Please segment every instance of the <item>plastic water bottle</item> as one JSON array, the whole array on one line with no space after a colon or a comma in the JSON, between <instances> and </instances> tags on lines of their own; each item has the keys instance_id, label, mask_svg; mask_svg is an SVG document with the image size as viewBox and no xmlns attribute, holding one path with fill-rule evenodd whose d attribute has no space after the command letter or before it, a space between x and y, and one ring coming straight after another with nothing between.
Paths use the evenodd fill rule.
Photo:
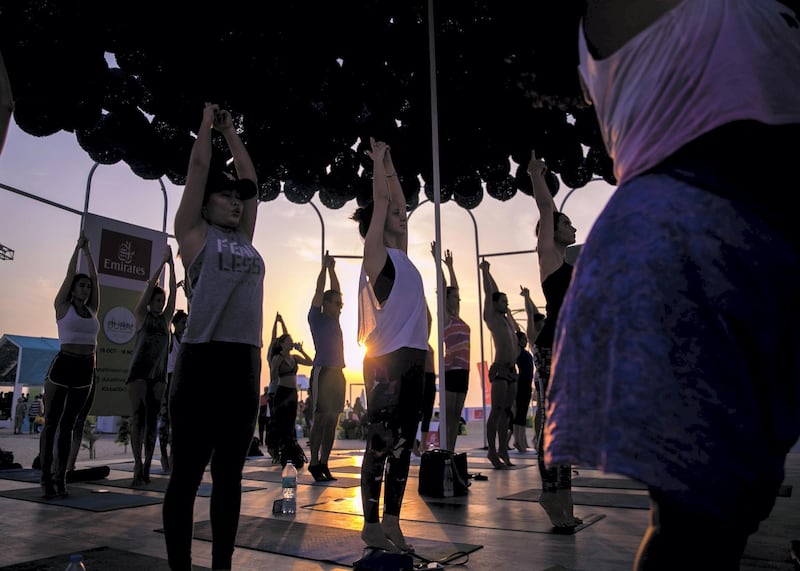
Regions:
<instances>
[{"instance_id":1,"label":"plastic water bottle","mask_svg":"<svg viewBox=\"0 0 800 571\"><path fill-rule=\"evenodd\" d=\"M282 471L282 497L283 495L282 510L282 514L296 514L296 508L297 475L297 471L291 460L288 460Z\"/></svg>"},{"instance_id":2,"label":"plastic water bottle","mask_svg":"<svg viewBox=\"0 0 800 571\"><path fill-rule=\"evenodd\" d=\"M454 497L454 486L453 469L452 462L450 458L445 458L444 464L443 497Z\"/></svg>"},{"instance_id":3,"label":"plastic water bottle","mask_svg":"<svg viewBox=\"0 0 800 571\"><path fill-rule=\"evenodd\" d=\"M70 557L69 563L65 571L86 571L86 567L83 561L83 558L81 554L72 554Z\"/></svg>"}]
</instances>

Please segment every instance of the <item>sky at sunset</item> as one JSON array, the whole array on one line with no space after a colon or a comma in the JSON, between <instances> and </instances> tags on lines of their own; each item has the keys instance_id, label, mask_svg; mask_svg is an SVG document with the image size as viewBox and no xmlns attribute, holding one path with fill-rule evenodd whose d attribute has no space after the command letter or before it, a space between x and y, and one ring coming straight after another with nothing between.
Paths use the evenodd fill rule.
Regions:
<instances>
[{"instance_id":1,"label":"sky at sunset","mask_svg":"<svg viewBox=\"0 0 800 571\"><path fill-rule=\"evenodd\" d=\"M22 132L13 122L0 162L0 244L14 250L13 260L0 260L0 333L57 338L53 299L63 279L79 233L81 216L14 192L9 187L83 213L92 160L78 145L74 134L63 131L41 139ZM344 333L348 383L361 383L361 356L356 341L356 294L362 244L355 222L348 219L357 206L354 199L337 211L325 208L316 197L312 201L321 213L323 225L311 204L292 204L281 194L275 201L260 203L254 244L266 261L266 277L264 287L264 342L268 344L275 312L281 312L291 334L313 355L313 344L306 318L319 270L322 246L337 258L336 268L343 292L342 328ZM534 300L543 310L544 300L540 286L533 231L538 215L533 198L520 192L504 203L486 195L478 207L468 212L449 201L440 207L442 249L452 249L461 292L461 315L472 328L472 366L467 406L481 406L480 382L475 366L481 359L481 332L485 360L492 362L490 333L482 327L478 302L479 293L474 217L477 228L478 253L488 257L497 285L508 294L510 305L523 329L525 321L520 284L530 288ZM138 178L124 162L98 166L91 180L88 209L90 213L161 231L164 217L164 198L159 181ZM409 255L422 274L431 311L436 315L436 270L429 246L435 235L435 206L426 201L411 215L409 223ZM581 244L614 188L599 180L571 193L563 208L577 228L577 242ZM167 197L166 230L170 235L182 189L162 178ZM555 200L559 208L570 190L562 187ZM179 291L177 307L186 309L186 300ZM178 279L184 279L182 263L176 263ZM267 366L262 369L262 385L268 382ZM435 324L430 342L438 348ZM175 252L178 244L168 239Z\"/></svg>"}]
</instances>

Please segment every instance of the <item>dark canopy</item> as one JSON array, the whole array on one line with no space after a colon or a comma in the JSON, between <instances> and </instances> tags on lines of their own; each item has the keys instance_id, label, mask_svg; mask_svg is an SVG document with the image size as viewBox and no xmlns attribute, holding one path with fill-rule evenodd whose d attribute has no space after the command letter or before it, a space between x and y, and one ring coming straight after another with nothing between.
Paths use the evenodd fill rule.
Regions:
<instances>
[{"instance_id":1,"label":"dark canopy","mask_svg":"<svg viewBox=\"0 0 800 571\"><path fill-rule=\"evenodd\" d=\"M127 163L136 175L148 180L165 176L176 185L184 185L189 153L205 100L230 109L258 168L261 200L274 200L283 185L288 199L302 204L317 195L327 208L340 208L354 197L361 204L371 196L370 162L354 144L372 135L390 142L410 203L419 195L418 174L424 179L426 196L432 198L431 96L426 0L311 0L303 2L126 0L0 0L0 46L8 67L16 102L15 121L27 134L44 137L62 130L74 132L81 147L99 164ZM581 187L596 175L615 183L592 109L584 103L577 78L577 27L581 2L563 1L444 0L434 2L441 189L441 201L452 199L465 208L474 208L483 200L483 181L491 197L506 201L519 190L530 194L530 184L524 170L533 147L568 186ZM520 172L510 172L508 156L521 165ZM108 65L107 53L113 54L117 67Z\"/></svg>"}]
</instances>

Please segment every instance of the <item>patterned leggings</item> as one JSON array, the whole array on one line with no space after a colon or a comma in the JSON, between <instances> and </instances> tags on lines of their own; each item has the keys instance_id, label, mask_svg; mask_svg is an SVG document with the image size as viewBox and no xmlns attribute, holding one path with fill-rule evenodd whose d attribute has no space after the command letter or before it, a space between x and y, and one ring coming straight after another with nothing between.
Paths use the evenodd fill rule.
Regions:
<instances>
[{"instance_id":1,"label":"patterned leggings","mask_svg":"<svg viewBox=\"0 0 800 571\"><path fill-rule=\"evenodd\" d=\"M537 405L541 412L539 416L540 424L536 428L536 436L537 462L542 482L542 491L553 492L560 490L571 489L571 465L562 465L551 468L546 467L544 461L544 428L546 421L546 414L545 397L549 383L552 359L552 348L534 346L533 355L535 367L536 385L539 391Z\"/></svg>"},{"instance_id":2,"label":"patterned leggings","mask_svg":"<svg viewBox=\"0 0 800 571\"><path fill-rule=\"evenodd\" d=\"M411 451L421 413L424 379L425 350L402 348L391 353L373 358L365 357L363 365L364 378L367 390L368 419L367 442L361 473L362 509L366 523L378 523L380 496L385 474L384 513L399 516L409 471Z\"/></svg>"}]
</instances>

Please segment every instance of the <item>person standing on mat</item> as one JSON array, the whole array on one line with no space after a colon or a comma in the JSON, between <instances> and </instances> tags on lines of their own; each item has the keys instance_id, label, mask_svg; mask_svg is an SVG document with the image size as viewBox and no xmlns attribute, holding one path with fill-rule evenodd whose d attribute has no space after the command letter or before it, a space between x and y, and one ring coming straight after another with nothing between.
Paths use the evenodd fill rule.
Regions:
<instances>
[{"instance_id":1,"label":"person standing on mat","mask_svg":"<svg viewBox=\"0 0 800 571\"><path fill-rule=\"evenodd\" d=\"M567 216L557 210L548 181L545 177L547 167L544 161L537 158L533 150L527 170L532 183L534 197L540 216L535 228L540 279L546 302L546 314L544 325L534 343L534 361L542 393L546 399L539 407L546 404L553 350L553 344L561 306L572 277L573 266L566 261L566 248L576 242L576 230ZM571 465L549 467L545 465L543 432L539 432L537 443L537 460L542 486L542 493L539 503L551 519L556 533L572 533L581 520L575 517L571 486ZM542 412L544 422L546 418L546 407Z\"/></svg>"},{"instance_id":2,"label":"person standing on mat","mask_svg":"<svg viewBox=\"0 0 800 571\"><path fill-rule=\"evenodd\" d=\"M134 310L135 340L130 362L126 386L130 407L130 441L134 460L133 487L138 487L149 483L152 458L154 453L160 407L167 381L167 364L170 340L170 326L175 306L177 283L171 247L166 245L160 265L148 281ZM165 266L169 266L169 295L158 285L158 280Z\"/></svg>"},{"instance_id":3,"label":"person standing on mat","mask_svg":"<svg viewBox=\"0 0 800 571\"><path fill-rule=\"evenodd\" d=\"M491 408L486 425L488 445L487 457L495 469L501 469L513 466L508 455L509 428L512 405L515 397L517 380L516 361L518 350L517 336L518 326L509 313L507 295L500 291L490 272L490 263L484 259L480 263L485 297L483 318L492 336L495 348L494 359L488 373L491 389Z\"/></svg>"},{"instance_id":4,"label":"person standing on mat","mask_svg":"<svg viewBox=\"0 0 800 571\"><path fill-rule=\"evenodd\" d=\"M470 362L470 328L464 320L460 318L460 290L455 272L452 252L448 248L445 252L443 261L448 270L450 285L442 272L442 283L446 290L444 336L444 356L445 416L447 436L444 448L454 452L464 405L468 391ZM431 242L431 251L435 258L435 242Z\"/></svg>"},{"instance_id":5,"label":"person standing on mat","mask_svg":"<svg viewBox=\"0 0 800 571\"><path fill-rule=\"evenodd\" d=\"M518 378L511 422L511 432L513 436L515 449L520 453L526 453L528 445L526 430L527 422L527 415L533 391L534 364L532 354L527 350L528 342L528 335L522 331L517 331L518 353L516 361L517 374Z\"/></svg>"},{"instance_id":6,"label":"person standing on mat","mask_svg":"<svg viewBox=\"0 0 800 571\"><path fill-rule=\"evenodd\" d=\"M540 333L544 326L545 319L545 315L540 311L531 298L529 289L520 285L520 294L524 299L524 304L526 315L526 336L528 345L533 346ZM537 448L538 437L542 429L542 410L544 406L544 396L541 390L540 382L533 361L533 355L522 345L521 350L523 350L530 355L530 362L532 377L532 383L533 391L528 394L528 402L533 394L535 394L537 405L534 414L533 422L534 436L534 449ZM517 363L518 373L521 377L520 367L519 356ZM529 358L524 357L526 364ZM523 364L523 368L528 365Z\"/></svg>"},{"instance_id":7,"label":"person standing on mat","mask_svg":"<svg viewBox=\"0 0 800 571\"><path fill-rule=\"evenodd\" d=\"M340 317L343 305L339 281L335 271L335 260L326 251L307 318L315 347L315 353L311 375L311 397L309 406L313 415L310 434L310 459L308 471L316 481L330 481L335 480L328 467L328 460L334 444L339 416L345 401L346 382L343 371L345 366L342 331L340 324ZM330 288L325 290L326 276L330 278Z\"/></svg>"},{"instance_id":8,"label":"person standing on mat","mask_svg":"<svg viewBox=\"0 0 800 571\"><path fill-rule=\"evenodd\" d=\"M207 465L211 463L212 493L210 503L212 534L212 569L231 569L240 512L242 471L255 429L258 404L261 364L264 261L252 244L257 214L257 178L254 165L234 125L230 112L212 103L206 103L190 157L185 188L175 217L174 230L185 269L189 316L174 371L169 395L172 436L172 469L163 505L163 520L168 561L172 571L190 571L195 498ZM231 155L237 176L222 170L224 162L219 160L212 170L212 140L213 130L221 134ZM232 399L219 399L220 388Z\"/></svg>"},{"instance_id":9,"label":"person standing on mat","mask_svg":"<svg viewBox=\"0 0 800 571\"><path fill-rule=\"evenodd\" d=\"M287 330L282 318L279 313L276 318L276 323L280 320L284 333L276 338L269 351L270 377L275 384L270 435L276 452L272 462L285 466L290 459L297 470L302 469L306 462L305 453L297 441L296 425L298 420L298 412L299 408L297 379L298 365L309 366L313 365L313 360L305 351L301 343L295 343Z\"/></svg>"},{"instance_id":10,"label":"person standing on mat","mask_svg":"<svg viewBox=\"0 0 800 571\"><path fill-rule=\"evenodd\" d=\"M422 279L417 269L408 257L407 204L387 143L370 138L370 148L367 152L373 162L373 201L355 211L352 218L359 223L359 232L364 241L364 251L359 284L358 311L358 341L367 349L362 366L367 393L367 443L361 470L361 490L364 521L361 536L367 546L395 551L408 551L413 548L406 542L399 525L401 507L408 477L411 455L421 411L424 380L424 367L428 344L427 308ZM379 505L385 476L383 519L379 520Z\"/></svg>"},{"instance_id":11,"label":"person standing on mat","mask_svg":"<svg viewBox=\"0 0 800 571\"><path fill-rule=\"evenodd\" d=\"M772 0L662 0L657 2L587 1L578 33L579 74L594 110L619 186L595 222L584 245L559 317L545 428L545 462L553 467L577 464L627 476L648 486L651 504L650 520L633 567L638 570L692 569L738 570L748 539L772 510L785 473L787 454L800 436L800 255L796 214L784 199L770 199L764 189L797 189L797 159L800 154L800 19L797 3Z\"/></svg>"},{"instance_id":12,"label":"person standing on mat","mask_svg":"<svg viewBox=\"0 0 800 571\"><path fill-rule=\"evenodd\" d=\"M55 297L54 304L59 336L60 350L50 365L45 382L44 416L45 420L40 439L41 483L45 499L67 495L66 476L74 430L78 430L76 420L89 397L94 381L97 339L100 329L97 313L99 306L99 296L96 267L92 258L88 241L82 230L69 263L66 276ZM90 274L77 273L78 255L82 251Z\"/></svg>"},{"instance_id":13,"label":"person standing on mat","mask_svg":"<svg viewBox=\"0 0 800 571\"><path fill-rule=\"evenodd\" d=\"M167 362L167 383L161 403L159 415L158 436L161 456L160 460L163 472L167 474L171 471L170 453L171 447L171 435L169 413L169 389L172 379L188 315L185 311L179 309L173 314L172 323L173 332L170 338L170 347ZM183 287L184 281L177 283L177 287Z\"/></svg>"}]
</instances>

